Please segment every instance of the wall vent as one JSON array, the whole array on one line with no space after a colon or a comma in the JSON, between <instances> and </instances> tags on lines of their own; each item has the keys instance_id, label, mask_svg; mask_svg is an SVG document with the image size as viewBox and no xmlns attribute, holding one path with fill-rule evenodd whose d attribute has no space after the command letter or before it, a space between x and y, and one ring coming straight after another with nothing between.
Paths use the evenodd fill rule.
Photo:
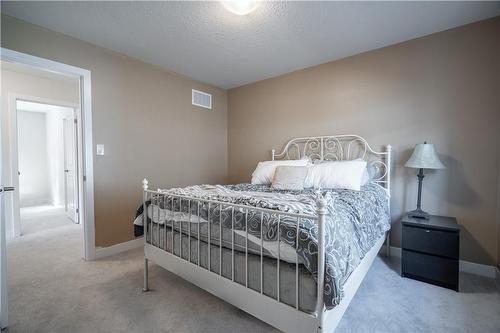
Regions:
<instances>
[{"instance_id":1,"label":"wall vent","mask_svg":"<svg viewBox=\"0 0 500 333\"><path fill-rule=\"evenodd\" d=\"M204 92L193 89L192 90L192 103L193 105L203 107L208 109L212 109L212 95Z\"/></svg>"}]
</instances>

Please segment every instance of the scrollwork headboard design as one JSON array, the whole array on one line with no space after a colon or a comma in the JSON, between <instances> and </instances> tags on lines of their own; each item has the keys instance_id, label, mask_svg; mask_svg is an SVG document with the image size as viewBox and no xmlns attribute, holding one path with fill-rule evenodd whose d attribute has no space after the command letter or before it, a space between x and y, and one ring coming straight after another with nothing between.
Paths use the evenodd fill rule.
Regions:
<instances>
[{"instance_id":1,"label":"scrollwork headboard design","mask_svg":"<svg viewBox=\"0 0 500 333\"><path fill-rule=\"evenodd\" d=\"M272 153L272 160L300 159L308 157L313 161L331 161L352 160L360 158L366 160L368 164L372 181L381 185L387 189L390 194L391 164L391 146L387 145L384 152L378 152L373 150L364 138L357 135L336 135L332 136L326 136L295 138L288 141L284 148L279 154L273 148Z\"/></svg>"}]
</instances>

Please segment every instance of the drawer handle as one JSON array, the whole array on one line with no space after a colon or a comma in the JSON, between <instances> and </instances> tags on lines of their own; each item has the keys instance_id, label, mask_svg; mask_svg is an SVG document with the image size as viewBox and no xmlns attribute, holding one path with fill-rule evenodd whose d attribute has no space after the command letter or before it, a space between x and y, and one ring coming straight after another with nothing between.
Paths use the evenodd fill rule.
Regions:
<instances>
[{"instance_id":1,"label":"drawer handle","mask_svg":"<svg viewBox=\"0 0 500 333\"><path fill-rule=\"evenodd\" d=\"M427 229L426 228L425 232L428 233L431 231Z\"/></svg>"}]
</instances>

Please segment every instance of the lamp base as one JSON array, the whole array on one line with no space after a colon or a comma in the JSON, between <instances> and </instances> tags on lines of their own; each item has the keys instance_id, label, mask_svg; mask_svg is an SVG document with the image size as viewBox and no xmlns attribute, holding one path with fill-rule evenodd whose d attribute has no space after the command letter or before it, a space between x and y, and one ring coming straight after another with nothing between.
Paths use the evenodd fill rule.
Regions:
<instances>
[{"instance_id":1,"label":"lamp base","mask_svg":"<svg viewBox=\"0 0 500 333\"><path fill-rule=\"evenodd\" d=\"M430 214L418 208L417 209L409 212L408 213L407 215L412 218L422 219L429 220L430 218Z\"/></svg>"}]
</instances>

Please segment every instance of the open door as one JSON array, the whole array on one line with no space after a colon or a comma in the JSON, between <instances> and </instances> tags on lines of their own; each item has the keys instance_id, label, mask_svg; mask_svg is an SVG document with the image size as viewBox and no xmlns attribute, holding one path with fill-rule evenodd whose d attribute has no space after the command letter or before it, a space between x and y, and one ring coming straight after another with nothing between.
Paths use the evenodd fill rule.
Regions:
<instances>
[{"instance_id":1,"label":"open door","mask_svg":"<svg viewBox=\"0 0 500 333\"><path fill-rule=\"evenodd\" d=\"M7 193L15 189L12 187L2 186L2 158L3 158L1 150L1 135L0 137L0 328L3 329L7 327L8 323L8 308L7 285L7 272L6 249L6 222L7 217L5 213L4 204L4 196L9 194Z\"/></svg>"},{"instance_id":2,"label":"open door","mask_svg":"<svg viewBox=\"0 0 500 333\"><path fill-rule=\"evenodd\" d=\"M78 216L78 199L77 164L76 166L77 156L76 144L77 136L75 122L75 115L71 117L67 117L63 119L64 156L64 179L65 201L65 210L69 219L76 223L79 223Z\"/></svg>"}]
</instances>

